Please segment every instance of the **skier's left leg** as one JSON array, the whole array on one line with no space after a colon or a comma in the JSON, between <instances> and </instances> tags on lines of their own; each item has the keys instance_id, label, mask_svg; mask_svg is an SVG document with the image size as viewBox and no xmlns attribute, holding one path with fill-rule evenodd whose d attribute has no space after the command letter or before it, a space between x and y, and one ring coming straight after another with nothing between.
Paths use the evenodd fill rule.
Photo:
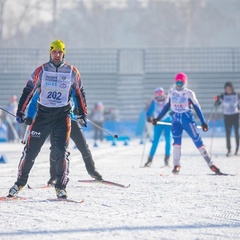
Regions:
<instances>
[{"instance_id":1,"label":"skier's left leg","mask_svg":"<svg viewBox=\"0 0 240 240\"><path fill-rule=\"evenodd\" d=\"M68 156L71 154L68 151L68 147L71 128L71 121L69 116L64 116L56 119L53 125L52 132L52 138L53 146L56 152L56 182L55 187L56 193L58 198L67 198L67 196L66 187L69 180L68 176L69 172L69 160Z\"/></svg>"},{"instance_id":2,"label":"skier's left leg","mask_svg":"<svg viewBox=\"0 0 240 240\"><path fill-rule=\"evenodd\" d=\"M235 134L236 148L235 155L237 155L239 148L239 114L235 114L237 115L234 115L233 125Z\"/></svg>"},{"instance_id":3,"label":"skier's left leg","mask_svg":"<svg viewBox=\"0 0 240 240\"><path fill-rule=\"evenodd\" d=\"M152 144L148 157L148 159L144 166L146 167L151 165L153 158L157 149L157 147L159 143L160 138L163 128L163 126L157 125L155 126L154 127L154 134Z\"/></svg>"},{"instance_id":4,"label":"skier's left leg","mask_svg":"<svg viewBox=\"0 0 240 240\"><path fill-rule=\"evenodd\" d=\"M181 153L182 135L183 130L182 125L180 122L176 122L172 123L172 128L173 146L173 163L174 167L172 171L175 175L176 174L180 171L180 165Z\"/></svg>"},{"instance_id":5,"label":"skier's left leg","mask_svg":"<svg viewBox=\"0 0 240 240\"><path fill-rule=\"evenodd\" d=\"M214 164L211 156L206 149L204 145L201 137L198 130L195 122L191 122L184 124L184 128L193 141L195 145L198 149L200 153L205 160L208 165L212 171L218 174L220 173L220 171Z\"/></svg>"},{"instance_id":6,"label":"skier's left leg","mask_svg":"<svg viewBox=\"0 0 240 240\"><path fill-rule=\"evenodd\" d=\"M171 150L171 126L163 126L164 128L165 145L165 157L164 159L165 165L169 165L169 161Z\"/></svg>"}]
</instances>

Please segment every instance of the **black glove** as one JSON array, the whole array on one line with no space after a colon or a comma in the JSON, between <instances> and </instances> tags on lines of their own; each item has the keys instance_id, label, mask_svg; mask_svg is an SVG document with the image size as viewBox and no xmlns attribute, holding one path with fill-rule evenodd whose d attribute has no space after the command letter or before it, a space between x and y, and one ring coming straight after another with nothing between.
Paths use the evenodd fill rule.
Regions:
<instances>
[{"instance_id":1,"label":"black glove","mask_svg":"<svg viewBox=\"0 0 240 240\"><path fill-rule=\"evenodd\" d=\"M156 126L158 121L161 119L157 118L153 118L155 119L151 119L153 120L151 121L154 126Z\"/></svg>"},{"instance_id":2,"label":"black glove","mask_svg":"<svg viewBox=\"0 0 240 240\"><path fill-rule=\"evenodd\" d=\"M202 123L202 130L205 132L209 131L208 130L208 124L206 123Z\"/></svg>"},{"instance_id":3,"label":"black glove","mask_svg":"<svg viewBox=\"0 0 240 240\"><path fill-rule=\"evenodd\" d=\"M151 123L152 122L152 118L151 117L147 117L146 121L147 119L147 122Z\"/></svg>"},{"instance_id":4,"label":"black glove","mask_svg":"<svg viewBox=\"0 0 240 240\"><path fill-rule=\"evenodd\" d=\"M79 115L79 110L76 108L75 107L73 111L74 115L80 116Z\"/></svg>"},{"instance_id":5,"label":"black glove","mask_svg":"<svg viewBox=\"0 0 240 240\"><path fill-rule=\"evenodd\" d=\"M81 126L87 127L87 116L83 115L78 115L80 116L77 116L78 121Z\"/></svg>"},{"instance_id":6,"label":"black glove","mask_svg":"<svg viewBox=\"0 0 240 240\"><path fill-rule=\"evenodd\" d=\"M216 108L217 107L221 104L220 101L221 100L216 100L215 103Z\"/></svg>"},{"instance_id":7,"label":"black glove","mask_svg":"<svg viewBox=\"0 0 240 240\"><path fill-rule=\"evenodd\" d=\"M27 125L31 125L32 123L32 118L31 117L27 117L25 120L25 124Z\"/></svg>"},{"instance_id":8,"label":"black glove","mask_svg":"<svg viewBox=\"0 0 240 240\"><path fill-rule=\"evenodd\" d=\"M24 119L25 114L21 111L17 110L16 117L16 121L21 124L22 123L24 122L25 118Z\"/></svg>"},{"instance_id":9,"label":"black glove","mask_svg":"<svg viewBox=\"0 0 240 240\"><path fill-rule=\"evenodd\" d=\"M217 107L221 104L220 99L220 97L218 96L214 96L215 103L213 104Z\"/></svg>"}]
</instances>

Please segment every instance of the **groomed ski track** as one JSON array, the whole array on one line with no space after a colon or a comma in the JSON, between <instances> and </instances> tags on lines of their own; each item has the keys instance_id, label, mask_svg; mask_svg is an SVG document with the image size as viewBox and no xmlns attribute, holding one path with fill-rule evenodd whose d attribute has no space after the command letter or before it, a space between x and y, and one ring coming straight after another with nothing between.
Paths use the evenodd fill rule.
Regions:
<instances>
[{"instance_id":1,"label":"groomed ski track","mask_svg":"<svg viewBox=\"0 0 240 240\"><path fill-rule=\"evenodd\" d=\"M40 200L55 197L55 192L53 188L41 189L29 189L25 187L18 195L31 198L31 201L0 202L1 215L0 220L0 239L8 240L12 239L16 240L21 239L29 240L72 239L91 240L95 239L108 240L119 240L126 239L130 240L189 239L240 239L240 156L225 157L226 150L224 138L214 138L212 150L213 159L218 167L224 172L238 174L234 176L214 176L189 138L183 138L181 169L179 176L171 174L172 167L160 168L163 164L164 141L160 142L156 155L150 168L140 168L147 158L151 143L147 140L143 162L141 159L144 145L140 144L140 139L132 139L126 147L121 141L117 142L117 146L113 146L107 141L100 143L98 148L93 147L92 139L87 140L93 155L97 169L102 174L104 179L125 184L130 184L130 188L119 188L102 184L82 184L77 181L81 179L91 179L86 170L80 154L71 141L70 145L71 157L68 190L69 198L78 200L83 198L85 203L77 204L66 202L50 202ZM0 155L5 155L9 162L0 165L0 195L4 196L16 180L17 174L17 168L23 147L22 143L12 144L0 143ZM46 142L37 158L30 175L28 183L32 186L45 185L49 177L49 143ZM209 149L211 138L206 138L202 134L205 145ZM232 139L233 150L235 150L234 139Z\"/></svg>"}]
</instances>

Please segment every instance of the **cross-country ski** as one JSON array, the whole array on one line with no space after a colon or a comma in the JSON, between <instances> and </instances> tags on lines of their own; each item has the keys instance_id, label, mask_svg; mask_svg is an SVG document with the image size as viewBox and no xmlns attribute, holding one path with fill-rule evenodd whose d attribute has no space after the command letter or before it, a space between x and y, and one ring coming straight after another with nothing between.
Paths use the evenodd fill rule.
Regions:
<instances>
[{"instance_id":1,"label":"cross-country ski","mask_svg":"<svg viewBox=\"0 0 240 240\"><path fill-rule=\"evenodd\" d=\"M123 187L121 188L126 188L130 187L130 184L126 185L115 182L104 180L99 180L101 181L97 180L78 180L78 182L85 183L95 183L104 184L112 186Z\"/></svg>"},{"instance_id":2,"label":"cross-country ski","mask_svg":"<svg viewBox=\"0 0 240 240\"><path fill-rule=\"evenodd\" d=\"M66 198L68 199L58 198L50 198L46 199L46 201L51 202L60 202L75 203L82 203L85 201L83 200L76 200L70 199Z\"/></svg>"},{"instance_id":3,"label":"cross-country ski","mask_svg":"<svg viewBox=\"0 0 240 240\"><path fill-rule=\"evenodd\" d=\"M52 188L55 186L49 185L44 185L34 186L27 184L27 188L30 189L47 189Z\"/></svg>"},{"instance_id":4,"label":"cross-country ski","mask_svg":"<svg viewBox=\"0 0 240 240\"><path fill-rule=\"evenodd\" d=\"M29 199L26 197L19 197L21 196L11 197L3 196L1 197L0 198L0 202L3 201L24 201Z\"/></svg>"}]
</instances>

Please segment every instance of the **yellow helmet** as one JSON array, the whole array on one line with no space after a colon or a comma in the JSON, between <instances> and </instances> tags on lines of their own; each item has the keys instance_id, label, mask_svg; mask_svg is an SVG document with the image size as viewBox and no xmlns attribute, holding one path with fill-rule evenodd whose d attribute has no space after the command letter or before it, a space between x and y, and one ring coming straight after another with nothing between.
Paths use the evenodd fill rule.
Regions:
<instances>
[{"instance_id":1,"label":"yellow helmet","mask_svg":"<svg viewBox=\"0 0 240 240\"><path fill-rule=\"evenodd\" d=\"M52 42L50 46L50 52L53 50L59 50L63 52L65 54L66 52L65 47L65 43L63 41L59 40L56 40Z\"/></svg>"}]
</instances>

